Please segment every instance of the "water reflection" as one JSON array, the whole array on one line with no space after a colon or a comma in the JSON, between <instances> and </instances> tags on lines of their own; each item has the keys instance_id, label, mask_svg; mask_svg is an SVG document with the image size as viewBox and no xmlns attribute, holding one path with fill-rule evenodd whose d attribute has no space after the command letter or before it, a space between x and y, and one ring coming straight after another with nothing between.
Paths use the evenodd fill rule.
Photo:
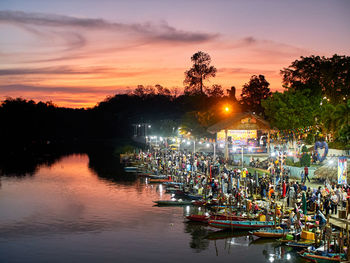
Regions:
<instances>
[{"instance_id":1,"label":"water reflection","mask_svg":"<svg viewBox=\"0 0 350 263\"><path fill-rule=\"evenodd\" d=\"M118 159L109 152L95 152L93 153L55 156L56 162L36 162L32 167L36 166L33 176L17 177L1 177L2 186L0 190L0 262L62 262L62 254L68 262L151 262L191 262L195 261L208 262L225 262L229 261L250 262L271 262L271 260L283 262L295 262L300 260L278 244L259 240L252 241L246 232L218 231L205 224L186 222L185 216L191 213L206 213L206 209L189 206L181 207L153 207L153 201L161 199L165 200L170 198L161 184L146 184L144 179L122 173Z\"/></svg>"}]
</instances>

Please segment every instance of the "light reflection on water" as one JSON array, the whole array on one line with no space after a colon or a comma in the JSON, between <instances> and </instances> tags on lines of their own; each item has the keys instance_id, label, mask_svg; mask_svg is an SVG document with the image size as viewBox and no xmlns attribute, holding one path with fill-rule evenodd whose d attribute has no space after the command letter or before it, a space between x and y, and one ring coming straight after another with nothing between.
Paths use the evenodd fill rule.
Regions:
<instances>
[{"instance_id":1,"label":"light reflection on water","mask_svg":"<svg viewBox=\"0 0 350 263\"><path fill-rule=\"evenodd\" d=\"M23 177L1 177L0 200L0 262L159 262L214 262L225 262L232 260L239 262L270 262L272 257L275 262L296 262L295 254L289 254L287 261L287 253L274 243L252 242L246 233L218 231L201 224L185 223L184 216L190 214L195 208L189 206L181 207L155 207L152 201L170 198L161 185L153 184L145 184L143 177L132 180L110 180L102 178L89 166L89 157L85 155L72 155L61 159L50 167L41 166L33 176Z\"/></svg>"}]
</instances>

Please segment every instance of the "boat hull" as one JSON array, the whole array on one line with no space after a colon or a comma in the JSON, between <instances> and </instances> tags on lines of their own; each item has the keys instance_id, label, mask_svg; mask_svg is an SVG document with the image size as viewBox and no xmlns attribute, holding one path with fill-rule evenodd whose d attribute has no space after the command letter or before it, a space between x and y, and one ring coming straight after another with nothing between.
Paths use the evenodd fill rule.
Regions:
<instances>
[{"instance_id":1,"label":"boat hull","mask_svg":"<svg viewBox=\"0 0 350 263\"><path fill-rule=\"evenodd\" d=\"M251 230L263 228L270 228L275 226L273 221L239 221L219 220L209 220L209 225L213 227L224 229L238 229Z\"/></svg>"}]
</instances>

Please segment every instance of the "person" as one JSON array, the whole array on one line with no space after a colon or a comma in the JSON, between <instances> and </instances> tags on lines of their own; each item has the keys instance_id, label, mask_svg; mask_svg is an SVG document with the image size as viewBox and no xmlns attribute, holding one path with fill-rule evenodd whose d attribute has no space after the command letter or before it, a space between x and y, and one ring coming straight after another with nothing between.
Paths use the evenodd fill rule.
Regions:
<instances>
[{"instance_id":1,"label":"person","mask_svg":"<svg viewBox=\"0 0 350 263\"><path fill-rule=\"evenodd\" d=\"M309 173L308 168L305 164L304 171L305 179L304 179L306 183L306 180L307 178L310 183L310 180L308 176Z\"/></svg>"},{"instance_id":2,"label":"person","mask_svg":"<svg viewBox=\"0 0 350 263\"><path fill-rule=\"evenodd\" d=\"M301 176L301 183L304 183L305 175L304 176L304 171L301 171L300 178Z\"/></svg>"},{"instance_id":3,"label":"person","mask_svg":"<svg viewBox=\"0 0 350 263\"><path fill-rule=\"evenodd\" d=\"M333 190L331 193L331 199L330 197L331 203L331 213L337 215L337 211L338 201L339 203L338 197Z\"/></svg>"}]
</instances>

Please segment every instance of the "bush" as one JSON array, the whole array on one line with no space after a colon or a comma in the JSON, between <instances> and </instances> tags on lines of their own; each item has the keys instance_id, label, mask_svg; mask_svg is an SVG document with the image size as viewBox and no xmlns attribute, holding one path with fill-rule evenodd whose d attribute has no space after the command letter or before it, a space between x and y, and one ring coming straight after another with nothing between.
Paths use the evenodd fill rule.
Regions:
<instances>
[{"instance_id":1,"label":"bush","mask_svg":"<svg viewBox=\"0 0 350 263\"><path fill-rule=\"evenodd\" d=\"M313 135L312 134L308 134L306 139L305 140L306 144L310 145L315 143L315 139Z\"/></svg>"},{"instance_id":2,"label":"bush","mask_svg":"<svg viewBox=\"0 0 350 263\"><path fill-rule=\"evenodd\" d=\"M303 146L301 151L304 153L307 153L308 151L308 149L306 145Z\"/></svg>"},{"instance_id":3,"label":"bush","mask_svg":"<svg viewBox=\"0 0 350 263\"><path fill-rule=\"evenodd\" d=\"M300 164L303 168L303 166L307 166L309 167L311 163L311 156L309 154L305 153L303 153L302 157L300 159Z\"/></svg>"}]
</instances>

